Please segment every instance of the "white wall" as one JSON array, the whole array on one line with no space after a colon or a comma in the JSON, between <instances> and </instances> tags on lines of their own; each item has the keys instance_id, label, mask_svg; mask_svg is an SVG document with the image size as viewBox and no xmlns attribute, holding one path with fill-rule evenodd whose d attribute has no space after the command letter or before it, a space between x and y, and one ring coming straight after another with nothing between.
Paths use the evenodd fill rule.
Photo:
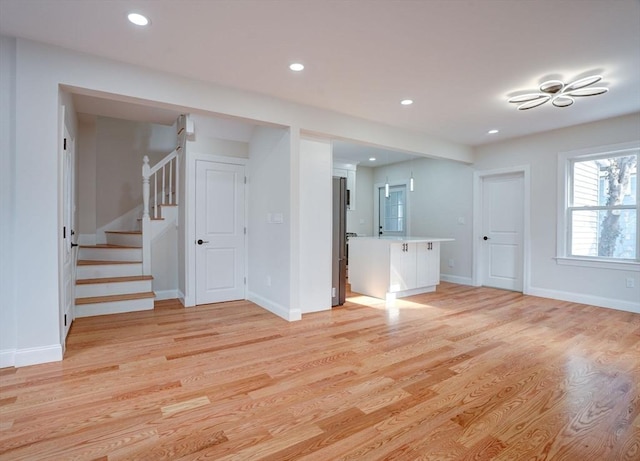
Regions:
<instances>
[{"instance_id":1,"label":"white wall","mask_svg":"<svg viewBox=\"0 0 640 461\"><path fill-rule=\"evenodd\" d=\"M557 181L558 153L568 151L640 140L640 113L530 136L480 147L476 151L475 169L480 170L489 170L530 164L531 178L531 265L530 269L531 281L530 294L640 312L640 272L560 265L556 264L556 226L558 199ZM626 277L635 278L635 288L625 288Z\"/></svg>"},{"instance_id":2,"label":"white wall","mask_svg":"<svg viewBox=\"0 0 640 461\"><path fill-rule=\"evenodd\" d=\"M308 131L373 144L384 147L472 162L472 152L470 148L420 134L383 125L352 117L190 79L151 71L143 68L22 39L16 39L15 68L12 63L11 41L0 56L0 69L15 69L15 115L2 125L15 133L14 178L10 183L15 208L9 211L13 234L10 244L13 252L13 292L21 294L19 310L15 305L5 317L15 319L15 348L41 361L55 360L54 356L61 348L59 330L58 243L60 224L58 213L59 186L57 148L59 137L59 88L98 96L114 95L123 100L145 100L186 112L198 111L218 113L281 126L297 126ZM274 242L259 236L253 247L260 259L250 267L256 269L267 264L280 263L271 288L263 287L264 278L257 277L254 293L288 310L298 286L290 281L299 275L290 271L299 258L299 245L290 229L274 233ZM266 170L278 175L283 182L272 182L259 172L265 189L256 189L257 198L275 200L262 206L287 213L297 198L299 182L290 179L296 158L290 157L291 142L281 138L281 155L270 155L277 159L276 167L266 166ZM292 221L286 225L299 227L298 208L294 207ZM38 290L32 290L33 279L38 281Z\"/></svg>"},{"instance_id":3,"label":"white wall","mask_svg":"<svg viewBox=\"0 0 640 461\"><path fill-rule=\"evenodd\" d=\"M302 314L331 309L332 257L332 147L330 141L307 139L302 138L300 142L299 173L300 187L299 197L300 215L300 226L299 239L300 245L299 274L299 296L298 301Z\"/></svg>"},{"instance_id":4,"label":"white wall","mask_svg":"<svg viewBox=\"0 0 640 461\"><path fill-rule=\"evenodd\" d=\"M17 344L16 327L16 295L14 259L14 241L15 237L13 224L15 217L15 170L16 166L15 151L15 120L16 102L15 98L16 46L15 40L0 36L0 368L12 365Z\"/></svg>"},{"instance_id":5,"label":"white wall","mask_svg":"<svg viewBox=\"0 0 640 461\"><path fill-rule=\"evenodd\" d=\"M301 315L300 307L291 305L290 292L291 257L290 234L291 213L289 185L290 181L290 130L267 127L259 127L254 130L254 134L250 144L250 162L248 168L249 197L248 202L248 299L286 319L293 320L299 319ZM283 222L278 222L280 216Z\"/></svg>"},{"instance_id":6,"label":"white wall","mask_svg":"<svg viewBox=\"0 0 640 461\"><path fill-rule=\"evenodd\" d=\"M144 155L148 155L151 167L177 147L177 137L175 127L103 117L98 117L96 125L96 205L96 227L100 228L140 205L142 201L142 189L141 168Z\"/></svg>"},{"instance_id":7,"label":"white wall","mask_svg":"<svg viewBox=\"0 0 640 461\"><path fill-rule=\"evenodd\" d=\"M441 279L466 284L472 284L472 228L473 206L473 167L459 162L423 158L374 169L373 181L374 185L369 192L369 196L373 198L375 184L383 184L388 176L389 183L397 181L409 181L412 171L414 179L414 192L407 191L409 204L410 233L414 236L421 236L445 238L455 238L454 242L441 243ZM465 224L459 224L459 217L463 220ZM453 268L448 264L453 260ZM373 213L378 213L374 208Z\"/></svg>"},{"instance_id":8,"label":"white wall","mask_svg":"<svg viewBox=\"0 0 640 461\"><path fill-rule=\"evenodd\" d=\"M96 223L96 177L97 173L96 164L97 147L96 144L96 116L82 116L79 120L76 155L78 163L78 179L77 183L78 197L78 207L77 212L79 224L79 234L81 243L91 244L95 243Z\"/></svg>"},{"instance_id":9,"label":"white wall","mask_svg":"<svg viewBox=\"0 0 640 461\"><path fill-rule=\"evenodd\" d=\"M373 182L373 168L362 166L358 166L356 170L356 210L347 210L347 232L351 232L356 233L361 236L370 236L373 225L372 217L373 215L373 200L372 196Z\"/></svg>"}]
</instances>

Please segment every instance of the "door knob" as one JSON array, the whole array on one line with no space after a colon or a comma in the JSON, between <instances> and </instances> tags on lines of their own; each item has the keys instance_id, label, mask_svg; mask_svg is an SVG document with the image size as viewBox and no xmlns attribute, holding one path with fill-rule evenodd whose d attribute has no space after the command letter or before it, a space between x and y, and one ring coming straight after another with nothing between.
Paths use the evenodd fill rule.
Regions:
<instances>
[{"instance_id":1,"label":"door knob","mask_svg":"<svg viewBox=\"0 0 640 461\"><path fill-rule=\"evenodd\" d=\"M484 241L491 239L487 236L485 236L484 235L483 240L486 240Z\"/></svg>"},{"instance_id":2,"label":"door knob","mask_svg":"<svg viewBox=\"0 0 640 461\"><path fill-rule=\"evenodd\" d=\"M209 241L205 241L201 239L198 239L196 243L199 245L201 245L205 243L209 243Z\"/></svg>"}]
</instances>

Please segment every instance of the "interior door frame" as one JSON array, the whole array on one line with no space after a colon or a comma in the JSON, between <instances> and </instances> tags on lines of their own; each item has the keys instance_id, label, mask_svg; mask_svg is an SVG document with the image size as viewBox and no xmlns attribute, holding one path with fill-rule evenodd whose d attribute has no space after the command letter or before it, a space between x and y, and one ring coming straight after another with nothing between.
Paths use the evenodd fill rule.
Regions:
<instances>
[{"instance_id":1,"label":"interior door frame","mask_svg":"<svg viewBox=\"0 0 640 461\"><path fill-rule=\"evenodd\" d=\"M483 221L482 210L483 210L482 203L484 179L488 177L523 174L523 265L522 269L523 279L523 294L530 294L531 290L530 273L530 261L531 257L530 244L530 165L522 165L518 166L487 170L474 170L473 183L473 219L472 242L473 259L472 274L472 282L474 286L481 286L483 279L482 266L482 225Z\"/></svg>"},{"instance_id":2,"label":"interior door frame","mask_svg":"<svg viewBox=\"0 0 640 461\"><path fill-rule=\"evenodd\" d=\"M238 165L243 165L247 174L248 159L237 157L231 157L209 154L191 153L187 147L185 155L186 171L185 186L186 196L183 200L186 215L185 220L185 240L181 244L185 244L185 287L186 291L181 298L185 307L196 307L196 247L194 243L197 239L196 234L196 164L198 160ZM250 189L246 183L244 198L245 227L247 227L247 234L245 238L245 277L248 273L248 241L247 236L249 231L248 208ZM245 287L245 297L247 291Z\"/></svg>"},{"instance_id":3,"label":"interior door frame","mask_svg":"<svg viewBox=\"0 0 640 461\"><path fill-rule=\"evenodd\" d=\"M63 356L66 349L66 339L75 316L75 269L77 249L73 247L67 248L73 242L72 233L72 228L75 224L75 213L77 204L75 179L76 169L75 135L67 124L67 106L61 104L59 112L58 185L58 212L59 230L58 259L59 275L58 279L59 289L59 326L60 342ZM65 274L65 256L68 252L70 258L69 265L70 273ZM65 220L65 206L69 206L69 221ZM68 277L71 289L67 294L65 285ZM67 301L69 305L69 318L65 318ZM67 186L70 200L67 204L65 193ZM67 150L63 145L67 137ZM68 293L70 299L65 298Z\"/></svg>"},{"instance_id":4,"label":"interior door frame","mask_svg":"<svg viewBox=\"0 0 640 461\"><path fill-rule=\"evenodd\" d=\"M409 189L409 179L406 180L390 181L388 186L405 186L405 191L406 205L405 209L406 215L406 231L405 236L411 236L411 201ZM379 193L379 189L385 187L385 183L375 183L373 186L373 205L374 205L372 237L378 237L379 227L380 204Z\"/></svg>"}]
</instances>

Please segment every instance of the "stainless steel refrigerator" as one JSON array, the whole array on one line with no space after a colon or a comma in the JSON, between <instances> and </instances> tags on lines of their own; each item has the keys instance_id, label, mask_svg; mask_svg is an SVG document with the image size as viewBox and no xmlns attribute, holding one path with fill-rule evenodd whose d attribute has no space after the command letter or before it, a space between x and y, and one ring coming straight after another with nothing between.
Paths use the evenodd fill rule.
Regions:
<instances>
[{"instance_id":1,"label":"stainless steel refrigerator","mask_svg":"<svg viewBox=\"0 0 640 461\"><path fill-rule=\"evenodd\" d=\"M346 222L347 198L346 178L338 177L333 177L333 210L332 255L332 306L336 306L344 304L346 295Z\"/></svg>"}]
</instances>

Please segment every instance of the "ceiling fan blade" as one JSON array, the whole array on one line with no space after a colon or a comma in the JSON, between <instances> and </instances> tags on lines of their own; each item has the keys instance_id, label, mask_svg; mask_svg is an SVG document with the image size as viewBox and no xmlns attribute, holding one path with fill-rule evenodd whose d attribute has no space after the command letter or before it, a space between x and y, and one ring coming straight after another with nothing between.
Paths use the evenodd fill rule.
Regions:
<instances>
[{"instance_id":1,"label":"ceiling fan blade","mask_svg":"<svg viewBox=\"0 0 640 461\"><path fill-rule=\"evenodd\" d=\"M583 88L570 91L565 93L565 94L569 96L580 97L597 95L602 94L608 92L609 89L604 87L593 87L589 88Z\"/></svg>"},{"instance_id":2,"label":"ceiling fan blade","mask_svg":"<svg viewBox=\"0 0 640 461\"><path fill-rule=\"evenodd\" d=\"M579 79L567 85L564 92L565 93L579 89L593 84L601 80L602 76L598 75L595 75Z\"/></svg>"},{"instance_id":3,"label":"ceiling fan blade","mask_svg":"<svg viewBox=\"0 0 640 461\"><path fill-rule=\"evenodd\" d=\"M518 110L526 110L537 107L547 102L550 98L550 96L544 96L538 99L526 102L517 107Z\"/></svg>"},{"instance_id":4,"label":"ceiling fan blade","mask_svg":"<svg viewBox=\"0 0 640 461\"><path fill-rule=\"evenodd\" d=\"M525 94L513 97L508 100L509 103L521 103L530 101L534 101L543 98L548 98L548 95L540 93L532 93L528 94Z\"/></svg>"}]
</instances>

